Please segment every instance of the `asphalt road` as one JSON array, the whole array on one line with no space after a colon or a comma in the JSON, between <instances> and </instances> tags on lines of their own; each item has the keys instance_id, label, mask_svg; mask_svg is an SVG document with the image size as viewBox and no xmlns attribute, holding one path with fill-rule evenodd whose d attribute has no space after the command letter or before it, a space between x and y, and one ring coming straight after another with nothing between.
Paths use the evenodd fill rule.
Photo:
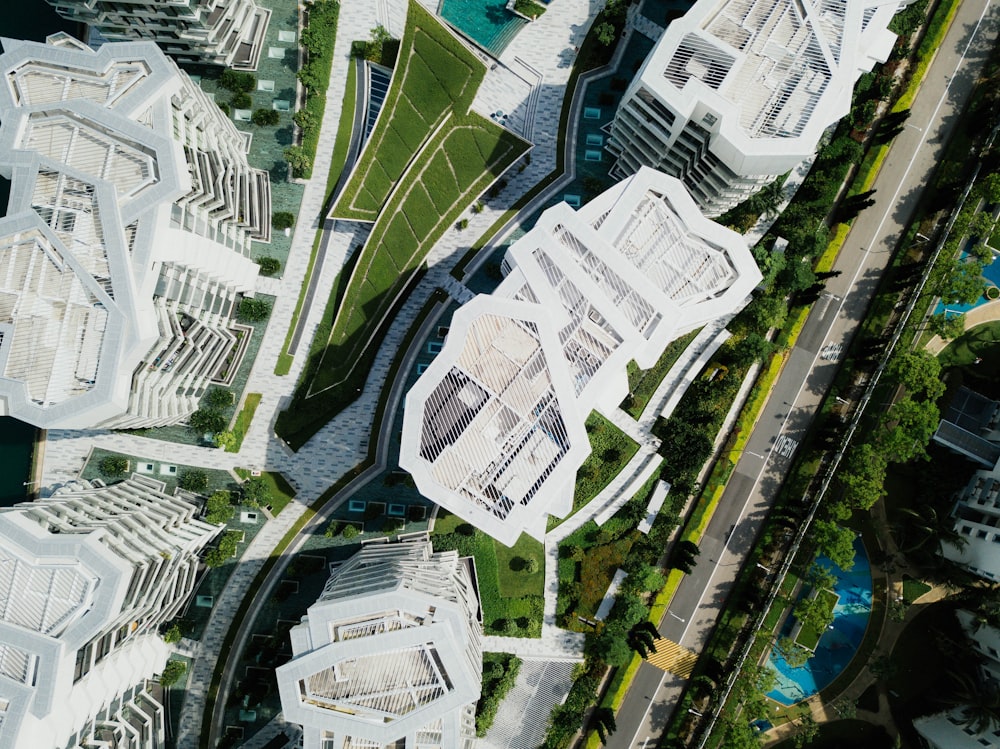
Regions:
<instances>
[{"instance_id":1,"label":"asphalt road","mask_svg":"<svg viewBox=\"0 0 1000 749\"><path fill-rule=\"evenodd\" d=\"M903 131L897 137L874 185L876 203L858 216L834 267L842 274L828 280L824 296L817 302L767 402L706 533L696 568L685 578L660 626L661 635L700 653L728 595L736 575L748 553L789 466L835 374L839 352L845 350L863 318L872 295L952 131L994 40L997 17L995 4L984 0L965 0L928 72ZM644 662L617 718L617 730L608 740L609 749L652 746L667 723L685 682Z\"/></svg>"}]
</instances>

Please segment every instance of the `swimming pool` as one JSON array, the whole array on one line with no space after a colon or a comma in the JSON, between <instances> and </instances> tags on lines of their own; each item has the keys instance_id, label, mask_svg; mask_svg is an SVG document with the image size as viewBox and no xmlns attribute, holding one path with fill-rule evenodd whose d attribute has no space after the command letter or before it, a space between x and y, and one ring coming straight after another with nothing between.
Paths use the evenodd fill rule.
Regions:
<instances>
[{"instance_id":1,"label":"swimming pool","mask_svg":"<svg viewBox=\"0 0 1000 749\"><path fill-rule=\"evenodd\" d=\"M990 301L984 294L974 304L959 304L955 303L947 304L939 300L933 314L963 314L978 307ZM985 267L981 276L991 285L1000 287L1000 264L994 255L994 261ZM965 260L968 255L964 250L961 255L961 259Z\"/></svg>"},{"instance_id":2,"label":"swimming pool","mask_svg":"<svg viewBox=\"0 0 1000 749\"><path fill-rule=\"evenodd\" d=\"M492 56L498 58L520 29L527 21L507 10L505 0L442 0L438 11L441 18Z\"/></svg>"},{"instance_id":3,"label":"swimming pool","mask_svg":"<svg viewBox=\"0 0 1000 749\"><path fill-rule=\"evenodd\" d=\"M861 540L857 538L854 543L855 561L852 570L842 572L829 558L821 557L816 562L832 569L838 580L832 591L840 597L834 609L834 620L817 644L814 655L802 667L791 667L775 649L771 652L768 663L777 675L776 686L767 696L786 706L794 704L815 694L832 682L852 660L863 638L870 617L872 601L872 580L869 560ZM794 617L789 616L782 628L780 637L789 636L795 623Z\"/></svg>"}]
</instances>

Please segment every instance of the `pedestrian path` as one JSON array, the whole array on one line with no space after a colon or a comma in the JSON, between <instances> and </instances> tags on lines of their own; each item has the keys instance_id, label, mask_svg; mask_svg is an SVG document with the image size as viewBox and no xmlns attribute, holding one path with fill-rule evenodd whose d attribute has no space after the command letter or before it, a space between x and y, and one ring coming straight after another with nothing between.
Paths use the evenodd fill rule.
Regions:
<instances>
[{"instance_id":1,"label":"pedestrian path","mask_svg":"<svg viewBox=\"0 0 1000 749\"><path fill-rule=\"evenodd\" d=\"M686 679L690 677L698 657L698 654L666 638L659 638L654 641L655 652L651 652L646 658L647 662L661 670L669 672Z\"/></svg>"},{"instance_id":2,"label":"pedestrian path","mask_svg":"<svg viewBox=\"0 0 1000 749\"><path fill-rule=\"evenodd\" d=\"M312 303L305 308L305 334L287 376L274 373L304 280L316 231L324 222L325 181L331 164L353 40L366 38L379 22L398 37L406 20L403 0L342 0L322 132L314 161L313 178L307 181L283 278L262 281L261 291L277 297L245 391L262 393L262 399L239 453L159 441L131 434L100 431L49 432L43 467L43 485L50 486L75 478L93 446L144 457L170 454L171 460L188 465L227 470L242 466L281 472L298 491L295 498L278 517L268 522L250 543L212 611L204 638L197 644L177 736L178 749L195 748L201 735L206 696L225 636L233 623L233 617L266 559L311 503L362 459L371 429L373 416L392 361L408 329L435 289L449 286L450 270L467 251L470 239L484 235L519 198L555 169L559 117L572 62L598 7L585 0L560 0L539 21L528 25L508 47L501 62L521 80L533 80L533 85L516 84L524 97L524 133L531 133L536 144L530 158L505 175L507 185L476 214L469 212L466 230L449 229L428 255L428 271L393 322L379 350L368 381L359 398L322 429L295 454L272 431L277 414L287 406L308 358L306 354L338 272L360 241L357 232L339 222L329 227L327 254ZM548 569L555 570L554 559L547 566L546 617L541 646L580 653L579 641L554 628L555 588L548 578ZM502 79L493 90L505 87Z\"/></svg>"},{"instance_id":3,"label":"pedestrian path","mask_svg":"<svg viewBox=\"0 0 1000 749\"><path fill-rule=\"evenodd\" d=\"M549 627L543 629L542 638L528 638L489 636L483 638L483 651L510 653L521 657L552 661L558 660L583 661L584 634Z\"/></svg>"}]
</instances>

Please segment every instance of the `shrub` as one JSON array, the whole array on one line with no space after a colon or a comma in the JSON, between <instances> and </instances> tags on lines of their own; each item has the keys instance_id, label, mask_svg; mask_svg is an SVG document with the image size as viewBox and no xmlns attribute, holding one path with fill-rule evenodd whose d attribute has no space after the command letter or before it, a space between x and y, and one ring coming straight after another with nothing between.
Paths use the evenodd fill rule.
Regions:
<instances>
[{"instance_id":1,"label":"shrub","mask_svg":"<svg viewBox=\"0 0 1000 749\"><path fill-rule=\"evenodd\" d=\"M203 399L206 405L213 408L224 408L232 406L234 399L233 391L218 387L214 387L209 389Z\"/></svg>"},{"instance_id":2,"label":"shrub","mask_svg":"<svg viewBox=\"0 0 1000 749\"><path fill-rule=\"evenodd\" d=\"M183 635L178 624L175 623L164 633L163 638L166 643L171 644L178 642L182 639Z\"/></svg>"},{"instance_id":3,"label":"shrub","mask_svg":"<svg viewBox=\"0 0 1000 749\"><path fill-rule=\"evenodd\" d=\"M224 112L227 117L231 115L231 105L227 102L218 102L219 108Z\"/></svg>"},{"instance_id":4,"label":"shrub","mask_svg":"<svg viewBox=\"0 0 1000 749\"><path fill-rule=\"evenodd\" d=\"M191 414L189 418L189 426L193 429L199 432L210 433L217 433L225 430L227 425L227 421L223 414L213 408L200 408Z\"/></svg>"},{"instance_id":5,"label":"shrub","mask_svg":"<svg viewBox=\"0 0 1000 749\"><path fill-rule=\"evenodd\" d=\"M354 538L358 536L360 532L354 524L345 523L342 529L340 534L344 539L349 540Z\"/></svg>"},{"instance_id":6,"label":"shrub","mask_svg":"<svg viewBox=\"0 0 1000 749\"><path fill-rule=\"evenodd\" d=\"M234 94L230 102L232 107L235 109L249 109L253 103L251 96L247 93L239 92Z\"/></svg>"},{"instance_id":7,"label":"shrub","mask_svg":"<svg viewBox=\"0 0 1000 749\"><path fill-rule=\"evenodd\" d=\"M271 311L271 305L264 300L256 298L244 297L241 301L238 311L238 318L245 321L255 322L264 320L268 317Z\"/></svg>"},{"instance_id":8,"label":"shrub","mask_svg":"<svg viewBox=\"0 0 1000 749\"><path fill-rule=\"evenodd\" d=\"M277 110L265 108L257 108L252 114L251 119L254 124L260 126L276 126L280 120L280 114Z\"/></svg>"},{"instance_id":9,"label":"shrub","mask_svg":"<svg viewBox=\"0 0 1000 749\"><path fill-rule=\"evenodd\" d=\"M205 521L215 524L224 524L233 517L234 509L230 502L230 493L224 490L220 490L215 492L208 498L206 506L205 517Z\"/></svg>"},{"instance_id":10,"label":"shrub","mask_svg":"<svg viewBox=\"0 0 1000 749\"><path fill-rule=\"evenodd\" d=\"M242 485L242 495L244 503L254 506L259 506L268 504L272 498L271 492L267 482L263 477L250 477Z\"/></svg>"},{"instance_id":11,"label":"shrub","mask_svg":"<svg viewBox=\"0 0 1000 749\"><path fill-rule=\"evenodd\" d=\"M279 259L268 256L264 256L256 259L257 264L259 265L261 274L267 276L272 276L282 268Z\"/></svg>"},{"instance_id":12,"label":"shrub","mask_svg":"<svg viewBox=\"0 0 1000 749\"><path fill-rule=\"evenodd\" d=\"M228 69L221 74L219 81L219 85L228 90L237 93L248 93L256 89L257 81L255 74Z\"/></svg>"},{"instance_id":13,"label":"shrub","mask_svg":"<svg viewBox=\"0 0 1000 749\"><path fill-rule=\"evenodd\" d=\"M205 561L206 565L211 568L217 567L224 563L235 555L238 548L239 540L242 534L235 531L227 531L220 538L216 547L212 549L206 554Z\"/></svg>"},{"instance_id":14,"label":"shrub","mask_svg":"<svg viewBox=\"0 0 1000 749\"><path fill-rule=\"evenodd\" d=\"M187 667L185 661L175 660L170 660L164 667L160 677L160 682L163 687L168 687L174 685L179 681L186 671Z\"/></svg>"},{"instance_id":15,"label":"shrub","mask_svg":"<svg viewBox=\"0 0 1000 749\"><path fill-rule=\"evenodd\" d=\"M278 230L283 230L287 228L291 228L295 222L295 214L287 211L279 211L272 214L272 227Z\"/></svg>"},{"instance_id":16,"label":"shrub","mask_svg":"<svg viewBox=\"0 0 1000 749\"><path fill-rule=\"evenodd\" d=\"M301 177L312 169L312 159L304 150L301 146L291 146L286 148L283 154L292 169L294 176Z\"/></svg>"},{"instance_id":17,"label":"shrub","mask_svg":"<svg viewBox=\"0 0 1000 749\"><path fill-rule=\"evenodd\" d=\"M178 483L181 488L189 491L198 493L206 490L208 486L208 476L203 470L188 470L181 473Z\"/></svg>"},{"instance_id":18,"label":"shrub","mask_svg":"<svg viewBox=\"0 0 1000 749\"><path fill-rule=\"evenodd\" d=\"M493 722L497 711L505 696L514 685L522 661L514 655L503 653L483 653L483 674L481 696L476 707L476 736L484 737Z\"/></svg>"},{"instance_id":19,"label":"shrub","mask_svg":"<svg viewBox=\"0 0 1000 749\"><path fill-rule=\"evenodd\" d=\"M99 464L99 470L104 476L111 477L117 477L122 475L129 469L129 461L125 456L113 455L102 459Z\"/></svg>"}]
</instances>

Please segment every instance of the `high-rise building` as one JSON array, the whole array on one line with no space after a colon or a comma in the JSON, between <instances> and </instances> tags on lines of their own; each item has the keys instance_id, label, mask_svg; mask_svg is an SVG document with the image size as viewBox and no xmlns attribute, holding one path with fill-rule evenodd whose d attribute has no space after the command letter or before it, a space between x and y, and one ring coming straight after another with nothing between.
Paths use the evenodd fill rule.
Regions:
<instances>
[{"instance_id":1,"label":"high-rise building","mask_svg":"<svg viewBox=\"0 0 1000 749\"><path fill-rule=\"evenodd\" d=\"M980 720L984 715L971 705L962 705L949 710L918 718L913 721L915 728L930 749L1000 749L1000 723ZM955 613L969 642L980 660L977 678L984 693L1000 690L1000 629L979 620L972 612L960 609Z\"/></svg>"},{"instance_id":2,"label":"high-rise building","mask_svg":"<svg viewBox=\"0 0 1000 749\"><path fill-rule=\"evenodd\" d=\"M671 340L741 308L762 278L741 236L705 218L679 181L645 167L576 211L563 203L543 212L534 229L511 246L505 259L506 278L492 295L476 297L454 314L444 347L407 395L399 465L411 472L421 493L506 544L513 545L523 530L541 539L549 514L563 516L571 509L576 472L591 451L584 420L595 407L614 408L628 395L627 364L633 358L642 369L653 366Z\"/></svg>"},{"instance_id":3,"label":"high-rise building","mask_svg":"<svg viewBox=\"0 0 1000 749\"><path fill-rule=\"evenodd\" d=\"M284 719L303 725L303 749L395 748L400 749L468 749L475 739L475 707L482 686L481 621L473 560L458 557L456 552L434 552L428 541L367 545L333 572L318 600L309 608L301 623L291 629L292 661L276 669Z\"/></svg>"},{"instance_id":4,"label":"high-rise building","mask_svg":"<svg viewBox=\"0 0 1000 749\"><path fill-rule=\"evenodd\" d=\"M200 552L221 528L196 519L201 509L186 497L165 495L162 483L138 476L107 487L82 482L64 487L50 497L0 510L0 748L65 749L81 746L152 749L163 746L163 710L156 687L148 683L165 665L169 649L157 634L158 626L177 614L194 588Z\"/></svg>"},{"instance_id":5,"label":"high-rise building","mask_svg":"<svg viewBox=\"0 0 1000 749\"><path fill-rule=\"evenodd\" d=\"M232 317L241 295L252 295L259 268L250 257L251 240L270 240L270 190L267 172L249 167L246 155L247 140L217 106L151 42L106 45L96 52L60 33L47 44L2 40L6 52L0 56L0 174L12 181L7 216L0 220L0 411L44 428L149 427L181 422L194 411L208 384L228 377L242 337Z\"/></svg>"},{"instance_id":6,"label":"high-rise building","mask_svg":"<svg viewBox=\"0 0 1000 749\"><path fill-rule=\"evenodd\" d=\"M87 25L98 32L101 38L110 42L123 42L145 40L156 42L165 52L180 61L197 64L227 66L247 70L255 70L259 61L271 12L258 6L253 0L46 0L62 17Z\"/></svg>"},{"instance_id":7,"label":"high-rise building","mask_svg":"<svg viewBox=\"0 0 1000 749\"><path fill-rule=\"evenodd\" d=\"M700 0L681 18L671 22L626 92L611 127L608 149L618 157L611 173L623 178L645 165L682 179L707 216L719 215L813 154L825 129L849 112L854 84L862 73L888 58L896 37L886 27L901 3L863 0Z\"/></svg>"}]
</instances>

